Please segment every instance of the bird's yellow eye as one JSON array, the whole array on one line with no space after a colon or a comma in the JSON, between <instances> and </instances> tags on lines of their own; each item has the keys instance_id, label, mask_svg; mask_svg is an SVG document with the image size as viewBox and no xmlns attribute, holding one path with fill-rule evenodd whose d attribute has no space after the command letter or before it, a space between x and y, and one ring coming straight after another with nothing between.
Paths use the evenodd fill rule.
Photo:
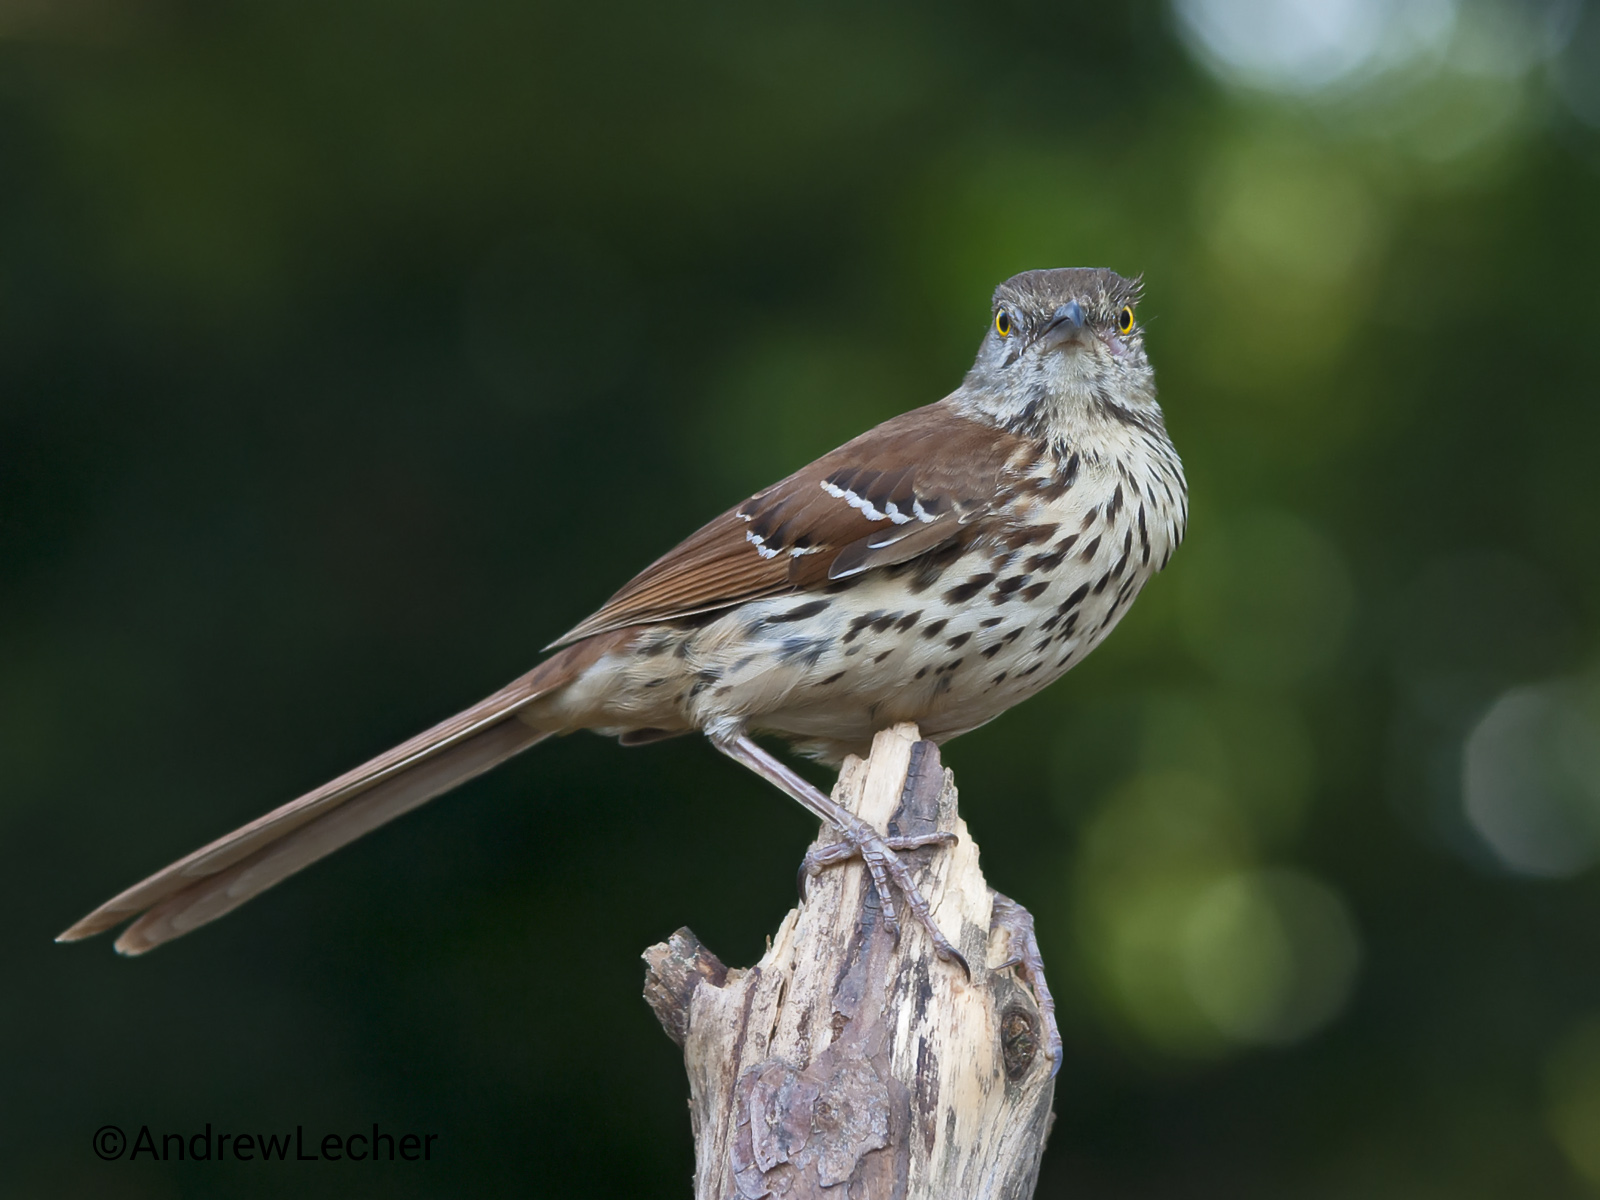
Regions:
<instances>
[{"instance_id":1,"label":"bird's yellow eye","mask_svg":"<svg viewBox=\"0 0 1600 1200\"><path fill-rule=\"evenodd\" d=\"M1134 313L1131 306L1124 306L1119 313L1117 320L1117 329L1119 333L1125 335L1131 332L1134 324Z\"/></svg>"},{"instance_id":2,"label":"bird's yellow eye","mask_svg":"<svg viewBox=\"0 0 1600 1200\"><path fill-rule=\"evenodd\" d=\"M1009 313L1005 310L1001 310L995 317L995 329L1002 338L1009 337L1013 330L1014 323Z\"/></svg>"}]
</instances>

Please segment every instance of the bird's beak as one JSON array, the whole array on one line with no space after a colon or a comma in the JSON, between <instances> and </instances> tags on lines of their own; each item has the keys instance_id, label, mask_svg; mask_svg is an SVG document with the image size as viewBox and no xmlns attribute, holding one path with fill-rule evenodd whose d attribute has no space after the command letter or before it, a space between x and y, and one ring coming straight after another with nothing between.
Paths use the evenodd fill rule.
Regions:
<instances>
[{"instance_id":1,"label":"bird's beak","mask_svg":"<svg viewBox=\"0 0 1600 1200\"><path fill-rule=\"evenodd\" d=\"M1055 312L1050 322L1041 333L1040 339L1048 349L1061 348L1078 341L1088 333L1085 314L1081 305L1075 300L1060 306Z\"/></svg>"}]
</instances>

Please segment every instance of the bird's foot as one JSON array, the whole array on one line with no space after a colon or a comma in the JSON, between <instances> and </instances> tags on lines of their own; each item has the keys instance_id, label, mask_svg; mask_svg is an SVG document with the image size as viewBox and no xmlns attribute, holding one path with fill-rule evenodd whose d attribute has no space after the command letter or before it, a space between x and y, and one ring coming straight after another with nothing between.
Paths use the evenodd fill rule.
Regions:
<instances>
[{"instance_id":1,"label":"bird's foot","mask_svg":"<svg viewBox=\"0 0 1600 1200\"><path fill-rule=\"evenodd\" d=\"M911 836L881 835L866 822L829 797L741 733L711 733L709 738L718 750L751 769L792 797L811 813L843 834L842 840L808 854L800 876L802 894L806 877L859 856L863 860L881 903L885 926L898 937L899 926L893 890L897 888L908 911L927 931L939 958L957 963L970 980L972 974L966 960L938 928L926 899L922 896L898 852L935 844L946 844L958 840L953 832L936 832ZM902 805L909 792L933 784L934 778L912 768L902 789Z\"/></svg>"},{"instance_id":2,"label":"bird's foot","mask_svg":"<svg viewBox=\"0 0 1600 1200\"><path fill-rule=\"evenodd\" d=\"M992 969L999 970L1013 967L1033 993L1043 1026L1044 1049L1051 1060L1051 1078L1059 1072L1063 1051L1063 1044L1055 1014L1055 1003L1045 979L1044 967L1035 934L1033 917L1021 904L993 890L991 928L1002 928L1007 935L1008 957Z\"/></svg>"},{"instance_id":3,"label":"bird's foot","mask_svg":"<svg viewBox=\"0 0 1600 1200\"><path fill-rule=\"evenodd\" d=\"M828 868L859 857L867 868L880 901L886 928L898 937L899 923L893 893L898 888L909 913L926 929L939 957L959 964L970 979L971 972L965 959L938 928L926 899L920 893L899 853L933 845L951 845L959 839L953 832L943 831L911 836L882 836L860 819L852 818L852 824L839 826L844 840L811 849L801 864L799 882L801 893L805 894L805 882Z\"/></svg>"}]
</instances>

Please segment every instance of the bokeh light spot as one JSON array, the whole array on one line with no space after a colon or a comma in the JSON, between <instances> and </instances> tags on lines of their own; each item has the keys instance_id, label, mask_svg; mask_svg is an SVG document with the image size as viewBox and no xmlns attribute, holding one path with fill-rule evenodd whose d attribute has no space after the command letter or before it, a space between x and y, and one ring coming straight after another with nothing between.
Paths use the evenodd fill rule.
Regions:
<instances>
[{"instance_id":1,"label":"bokeh light spot","mask_svg":"<svg viewBox=\"0 0 1600 1200\"><path fill-rule=\"evenodd\" d=\"M1591 864L1600 850L1600 696L1593 684L1567 681L1509 689L1497 699L1468 735L1462 753L1462 801L1468 820L1504 866L1526 875L1555 877L1571 876Z\"/></svg>"},{"instance_id":2,"label":"bokeh light spot","mask_svg":"<svg viewBox=\"0 0 1600 1200\"><path fill-rule=\"evenodd\" d=\"M1379 67L1402 63L1439 46L1450 37L1457 9L1449 0L1240 0L1177 0L1175 7L1180 31L1202 62L1224 79L1264 89L1290 93L1314 93Z\"/></svg>"},{"instance_id":3,"label":"bokeh light spot","mask_svg":"<svg viewBox=\"0 0 1600 1200\"><path fill-rule=\"evenodd\" d=\"M1188 1056L1215 1054L1225 1046L1214 1024L1198 1009L1185 983L1180 955L1181 932L1198 896L1220 879L1247 865L1253 853L1249 828L1226 793L1211 780L1181 771L1142 773L1112 795L1086 831L1083 855L1074 872L1078 890L1079 948L1108 1008L1144 1041L1170 1053Z\"/></svg>"},{"instance_id":4,"label":"bokeh light spot","mask_svg":"<svg viewBox=\"0 0 1600 1200\"><path fill-rule=\"evenodd\" d=\"M1370 253L1377 234L1378 212L1360 178L1327 156L1297 143L1275 138L1242 140L1220 156L1202 193L1207 237L1218 256L1234 271L1267 281L1288 279L1323 286L1338 284L1353 274Z\"/></svg>"},{"instance_id":5,"label":"bokeh light spot","mask_svg":"<svg viewBox=\"0 0 1600 1200\"><path fill-rule=\"evenodd\" d=\"M1305 873L1284 868L1236 873L1216 882L1199 897L1182 930L1181 950L1185 981L1197 1005L1222 1033L1237 1041L1282 1044L1298 1041L1325 1025L1341 1010L1349 994L1359 961L1359 939L1345 904L1334 890Z\"/></svg>"},{"instance_id":6,"label":"bokeh light spot","mask_svg":"<svg viewBox=\"0 0 1600 1200\"><path fill-rule=\"evenodd\" d=\"M1558 90L1572 113L1590 127L1600 127L1600 6L1588 5L1584 9L1580 20L1576 24L1564 53L1555 64L1554 75Z\"/></svg>"}]
</instances>

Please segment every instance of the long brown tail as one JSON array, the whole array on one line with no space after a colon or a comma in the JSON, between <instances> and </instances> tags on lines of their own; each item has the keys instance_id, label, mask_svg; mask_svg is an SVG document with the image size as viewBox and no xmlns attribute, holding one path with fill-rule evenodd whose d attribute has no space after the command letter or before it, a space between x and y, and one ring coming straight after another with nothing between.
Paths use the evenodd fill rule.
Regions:
<instances>
[{"instance_id":1,"label":"long brown tail","mask_svg":"<svg viewBox=\"0 0 1600 1200\"><path fill-rule=\"evenodd\" d=\"M515 717L530 702L572 681L617 639L612 635L572 645L486 699L345 774L201 848L114 897L57 937L66 943L92 936L135 916L139 917L114 944L119 953L136 956L221 916L295 872L383 824L495 766L550 736Z\"/></svg>"}]
</instances>

